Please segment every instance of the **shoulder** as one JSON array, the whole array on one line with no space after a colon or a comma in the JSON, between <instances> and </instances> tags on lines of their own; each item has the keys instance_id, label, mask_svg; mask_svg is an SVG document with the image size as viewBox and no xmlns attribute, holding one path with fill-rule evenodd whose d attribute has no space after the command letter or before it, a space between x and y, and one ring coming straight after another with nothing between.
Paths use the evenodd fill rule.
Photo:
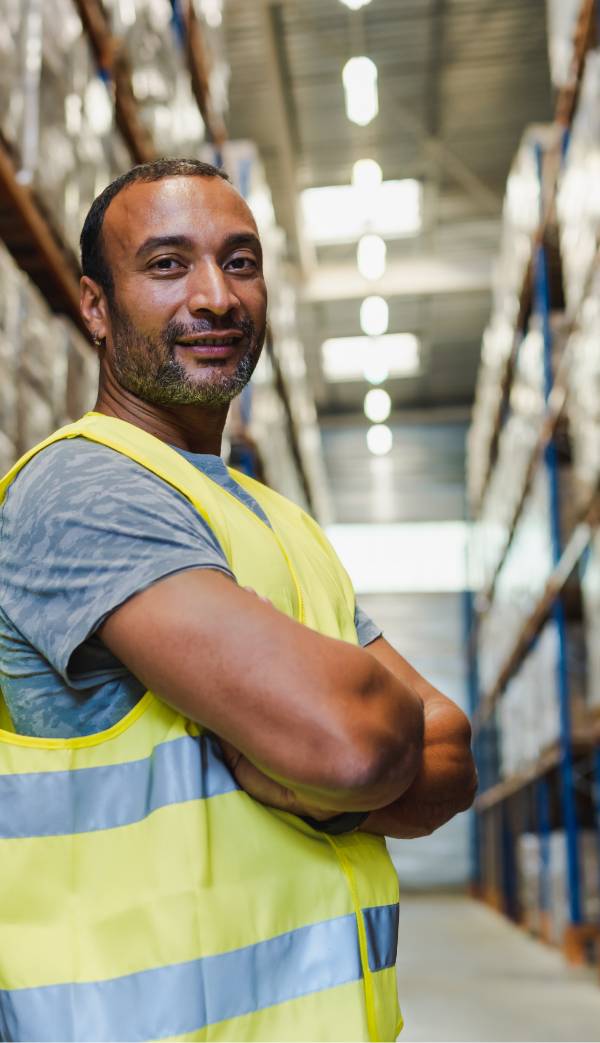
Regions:
<instances>
[{"instance_id":1,"label":"shoulder","mask_svg":"<svg viewBox=\"0 0 600 1043\"><path fill-rule=\"evenodd\" d=\"M5 501L7 514L25 510L36 516L43 511L46 515L53 510L70 511L83 506L97 510L103 502L113 502L119 499L131 501L148 491L153 495L170 495L185 500L182 496L151 472L121 453L83 438L70 438L54 443L37 453L16 477L8 490Z\"/></svg>"},{"instance_id":2,"label":"shoulder","mask_svg":"<svg viewBox=\"0 0 600 1043\"><path fill-rule=\"evenodd\" d=\"M196 542L201 535L217 545L211 530L202 524L197 511L184 495L141 465L117 451L82 438L55 443L40 451L17 476L8 490L2 509L3 552L7 554L9 545L19 549L21 561L26 550L38 559L48 553L67 552L73 540L98 539L105 535L115 539L156 539L170 544L175 538L179 543Z\"/></svg>"}]
</instances>

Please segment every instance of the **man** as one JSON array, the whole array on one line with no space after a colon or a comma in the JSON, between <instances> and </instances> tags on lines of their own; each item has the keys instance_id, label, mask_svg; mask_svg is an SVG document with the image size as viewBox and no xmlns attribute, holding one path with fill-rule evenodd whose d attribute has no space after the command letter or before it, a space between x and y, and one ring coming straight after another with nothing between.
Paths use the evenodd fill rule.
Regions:
<instances>
[{"instance_id":1,"label":"man","mask_svg":"<svg viewBox=\"0 0 600 1043\"><path fill-rule=\"evenodd\" d=\"M251 377L265 336L266 298L257 228L247 206L220 171L197 161L161 161L135 168L109 186L93 204L82 231L81 313L100 352L100 387L95 411L28 453L1 483L0 671L7 724L0 741L0 1025L4 1039L354 1040L395 1038L400 1026L395 987L397 885L382 836L423 836L470 804L475 790L467 721L457 707L428 685L356 610L351 584L319 528L301 510L263 486L225 468L218 455L229 403Z\"/></svg>"}]
</instances>

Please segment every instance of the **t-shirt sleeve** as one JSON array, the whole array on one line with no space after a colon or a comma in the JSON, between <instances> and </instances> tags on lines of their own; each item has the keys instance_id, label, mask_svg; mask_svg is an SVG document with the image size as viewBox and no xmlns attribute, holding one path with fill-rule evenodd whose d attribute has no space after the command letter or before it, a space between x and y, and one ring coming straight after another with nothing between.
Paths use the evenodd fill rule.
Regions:
<instances>
[{"instance_id":1,"label":"t-shirt sleeve","mask_svg":"<svg viewBox=\"0 0 600 1043\"><path fill-rule=\"evenodd\" d=\"M367 614L357 603L355 606L355 622L359 643L363 647L371 643L382 635L382 630Z\"/></svg>"},{"instance_id":2,"label":"t-shirt sleeve","mask_svg":"<svg viewBox=\"0 0 600 1043\"><path fill-rule=\"evenodd\" d=\"M3 608L21 634L68 681L68 663L77 647L94 633L111 612L129 598L162 578L192 568L210 568L232 575L218 539L188 500L179 492L130 459L106 447L81 439L58 442L34 457L8 490L0 518L0 593Z\"/></svg>"}]
</instances>

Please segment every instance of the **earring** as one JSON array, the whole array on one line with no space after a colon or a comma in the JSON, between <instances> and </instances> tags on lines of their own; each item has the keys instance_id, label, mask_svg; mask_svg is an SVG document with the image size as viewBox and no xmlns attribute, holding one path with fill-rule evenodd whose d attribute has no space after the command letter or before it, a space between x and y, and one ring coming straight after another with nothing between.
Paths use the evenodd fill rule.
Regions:
<instances>
[{"instance_id":1,"label":"earring","mask_svg":"<svg viewBox=\"0 0 600 1043\"><path fill-rule=\"evenodd\" d=\"M102 345L102 340L97 334L93 334L93 342L96 348L100 348Z\"/></svg>"}]
</instances>

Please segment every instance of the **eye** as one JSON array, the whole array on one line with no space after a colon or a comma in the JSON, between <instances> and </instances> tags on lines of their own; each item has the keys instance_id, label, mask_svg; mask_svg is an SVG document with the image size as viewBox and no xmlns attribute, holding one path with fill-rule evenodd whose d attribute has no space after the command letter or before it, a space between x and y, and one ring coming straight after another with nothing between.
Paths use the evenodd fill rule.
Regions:
<instances>
[{"instance_id":1,"label":"eye","mask_svg":"<svg viewBox=\"0 0 600 1043\"><path fill-rule=\"evenodd\" d=\"M231 258L227 263L226 267L240 272L248 271L248 272L257 270L258 266L256 258L250 255L238 255Z\"/></svg>"},{"instance_id":2,"label":"eye","mask_svg":"<svg viewBox=\"0 0 600 1043\"><path fill-rule=\"evenodd\" d=\"M148 266L150 270L162 272L175 272L183 267L182 261L172 256L166 256L157 258L150 262Z\"/></svg>"}]
</instances>

